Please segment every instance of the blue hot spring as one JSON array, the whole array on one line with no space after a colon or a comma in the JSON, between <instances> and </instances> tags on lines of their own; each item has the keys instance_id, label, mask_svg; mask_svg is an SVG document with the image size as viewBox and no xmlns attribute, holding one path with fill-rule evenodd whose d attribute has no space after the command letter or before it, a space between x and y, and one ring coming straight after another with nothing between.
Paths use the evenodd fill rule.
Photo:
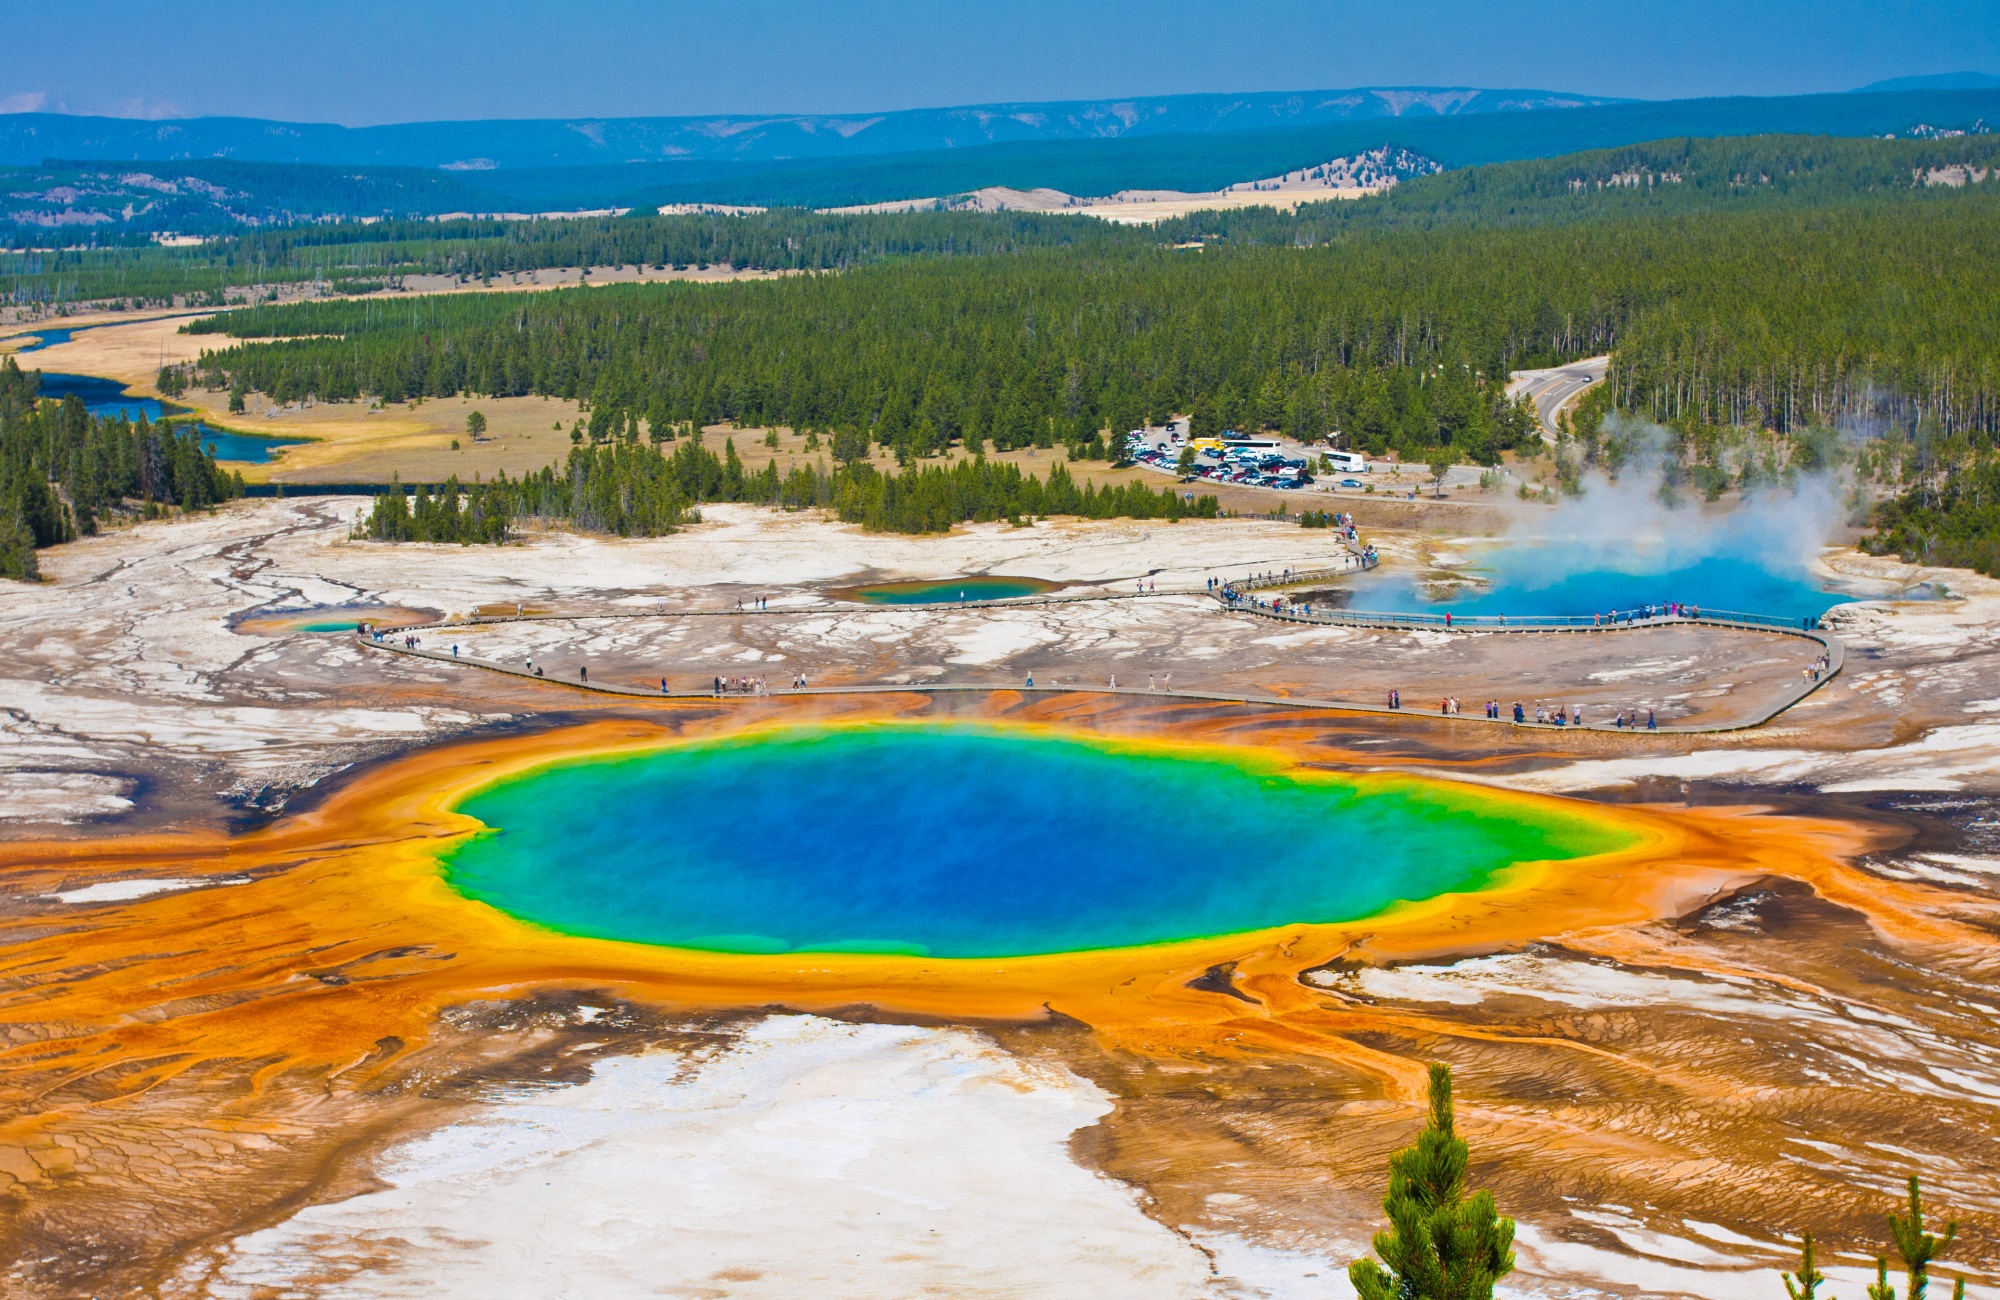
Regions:
<instances>
[{"instance_id":1,"label":"blue hot spring","mask_svg":"<svg viewBox=\"0 0 2000 1300\"><path fill-rule=\"evenodd\" d=\"M1402 613L1576 617L1673 603L1794 620L1815 617L1854 597L1826 587L1810 567L1833 503L1804 495L1763 497L1718 517L1691 509L1667 510L1633 492L1590 493L1542 526L1542 536L1462 543L1465 562L1450 569L1466 581L1431 584L1440 574L1385 568L1354 580L1351 608Z\"/></svg>"},{"instance_id":2,"label":"blue hot spring","mask_svg":"<svg viewBox=\"0 0 2000 1300\"><path fill-rule=\"evenodd\" d=\"M1630 833L1577 813L1478 788L1404 777L1352 777L1301 771L1254 751L1141 744L1019 728L875 724L830 729L787 728L544 767L479 790L458 805L490 829L460 844L443 868L453 887L519 918L570 934L733 952L838 951L993 957L1142 945L1371 915L1396 902L1482 887L1511 864L1576 857L1623 847Z\"/></svg>"}]
</instances>

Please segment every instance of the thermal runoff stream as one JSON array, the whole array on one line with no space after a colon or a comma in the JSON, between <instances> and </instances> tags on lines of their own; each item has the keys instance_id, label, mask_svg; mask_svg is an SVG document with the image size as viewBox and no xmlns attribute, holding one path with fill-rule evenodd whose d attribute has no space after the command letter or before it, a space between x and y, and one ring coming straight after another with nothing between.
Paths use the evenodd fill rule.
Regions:
<instances>
[{"instance_id":1,"label":"thermal runoff stream","mask_svg":"<svg viewBox=\"0 0 2000 1300\"><path fill-rule=\"evenodd\" d=\"M723 952L847 951L975 959L1127 947L1370 916L1396 902L1482 888L1510 865L1612 852L1633 842L1630 832L1587 815L1476 788L1412 778L1338 775L1296 768L1251 750L1124 742L1039 729L895 724L836 728L789 728L546 766L476 791L457 807L492 829L462 844L445 864L449 882L468 896L556 932Z\"/></svg>"}]
</instances>

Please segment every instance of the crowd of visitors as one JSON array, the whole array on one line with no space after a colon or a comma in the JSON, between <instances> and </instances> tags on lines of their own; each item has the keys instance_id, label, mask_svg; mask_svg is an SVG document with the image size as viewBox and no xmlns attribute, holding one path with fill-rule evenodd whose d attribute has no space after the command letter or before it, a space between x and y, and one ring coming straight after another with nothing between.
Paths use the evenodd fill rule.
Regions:
<instances>
[{"instance_id":1,"label":"crowd of visitors","mask_svg":"<svg viewBox=\"0 0 2000 1300\"><path fill-rule=\"evenodd\" d=\"M1532 722L1538 726L1577 727L1586 725L1583 707L1580 703L1549 705L1536 703ZM1658 730L1654 709L1643 709L1644 721L1640 721L1641 710L1635 708L1629 711L1621 710L1615 715L1614 726L1620 728L1640 728ZM1446 696L1440 700L1440 716L1463 716L1462 702L1459 698ZM1490 699L1484 704L1483 715L1487 720L1505 720L1506 710L1498 699ZM1515 701L1511 707L1512 722L1524 725L1529 721L1526 705ZM1401 709L1400 691L1392 689L1387 694L1387 708Z\"/></svg>"}]
</instances>

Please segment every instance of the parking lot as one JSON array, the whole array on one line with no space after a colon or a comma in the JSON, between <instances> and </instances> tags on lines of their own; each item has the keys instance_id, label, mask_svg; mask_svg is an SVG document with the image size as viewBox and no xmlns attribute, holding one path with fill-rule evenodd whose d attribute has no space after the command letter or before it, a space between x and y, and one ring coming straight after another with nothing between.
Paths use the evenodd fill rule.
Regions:
<instances>
[{"instance_id":1,"label":"parking lot","mask_svg":"<svg viewBox=\"0 0 2000 1300\"><path fill-rule=\"evenodd\" d=\"M1154 472L1181 477L1184 453L1193 447L1190 482L1297 492L1431 495L1432 485L1427 466L1364 457L1325 446L1309 446L1277 434L1227 432L1215 438L1190 438L1186 420L1176 420L1164 426L1135 430L1126 435L1126 450L1137 465ZM1454 465L1442 485L1445 492L1480 490L1482 467Z\"/></svg>"}]
</instances>

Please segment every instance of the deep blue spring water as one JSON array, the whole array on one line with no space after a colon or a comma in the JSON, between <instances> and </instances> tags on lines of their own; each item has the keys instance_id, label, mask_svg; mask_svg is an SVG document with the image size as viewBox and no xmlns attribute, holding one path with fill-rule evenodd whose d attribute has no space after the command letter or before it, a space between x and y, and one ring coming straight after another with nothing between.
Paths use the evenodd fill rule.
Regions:
<instances>
[{"instance_id":1,"label":"deep blue spring water","mask_svg":"<svg viewBox=\"0 0 2000 1300\"><path fill-rule=\"evenodd\" d=\"M1380 570L1354 580L1352 609L1387 612L1471 615L1582 616L1678 602L1711 611L1751 613L1798 619L1818 616L1855 597L1823 588L1799 560L1768 550L1736 554L1665 554L1640 548L1591 547L1586 553L1573 546L1516 542L1481 548L1460 571L1484 581L1433 599L1413 573Z\"/></svg>"},{"instance_id":2,"label":"deep blue spring water","mask_svg":"<svg viewBox=\"0 0 2000 1300\"><path fill-rule=\"evenodd\" d=\"M523 919L568 933L726 952L844 951L989 957L1124 947L1371 915L1396 902L1481 887L1509 865L1608 851L1629 842L1629 833L1587 815L1475 787L1410 778L1358 778L1292 771L1258 752L1134 745L1025 729L878 724L842 729L793 728L549 766L475 792L458 807L493 829L462 844L444 864L448 881L463 893Z\"/></svg>"}]
</instances>

